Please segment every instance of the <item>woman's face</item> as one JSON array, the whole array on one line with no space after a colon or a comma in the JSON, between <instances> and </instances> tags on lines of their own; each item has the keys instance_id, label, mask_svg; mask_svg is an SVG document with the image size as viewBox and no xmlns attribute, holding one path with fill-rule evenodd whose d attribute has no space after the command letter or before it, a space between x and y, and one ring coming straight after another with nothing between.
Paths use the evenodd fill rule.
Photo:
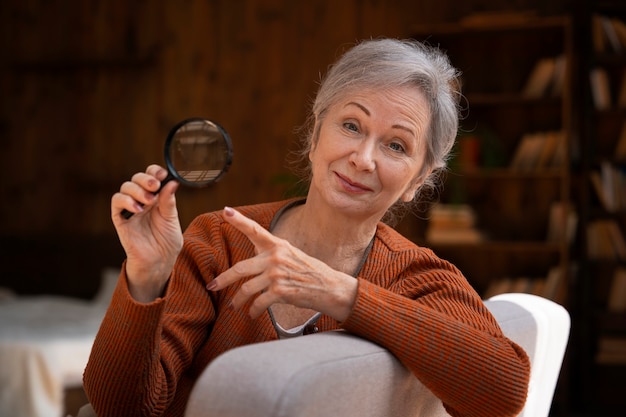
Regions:
<instances>
[{"instance_id":1,"label":"woman's face","mask_svg":"<svg viewBox=\"0 0 626 417\"><path fill-rule=\"evenodd\" d=\"M321 123L317 142L313 144L309 157L312 164L312 178L310 192L317 193L325 201L333 207L350 212L354 216L376 216L379 220L391 206L399 200L410 201L425 178L420 175L424 160L426 135L429 127L430 111L423 93L416 87L401 87L382 91L363 91L345 98L330 107Z\"/></svg>"}]
</instances>

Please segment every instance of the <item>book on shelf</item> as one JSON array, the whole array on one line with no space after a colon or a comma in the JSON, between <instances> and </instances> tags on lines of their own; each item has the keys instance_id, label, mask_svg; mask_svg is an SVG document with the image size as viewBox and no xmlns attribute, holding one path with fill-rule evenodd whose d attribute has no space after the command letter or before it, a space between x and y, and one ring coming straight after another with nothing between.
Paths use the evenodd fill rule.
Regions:
<instances>
[{"instance_id":1,"label":"book on shelf","mask_svg":"<svg viewBox=\"0 0 626 417\"><path fill-rule=\"evenodd\" d=\"M621 45L622 51L626 51L626 23L625 21L615 17L610 19L613 26L614 30Z\"/></svg>"},{"instance_id":2,"label":"book on shelf","mask_svg":"<svg viewBox=\"0 0 626 417\"><path fill-rule=\"evenodd\" d=\"M617 101L616 103L618 108L622 109L626 109L626 68L624 68L621 78L619 91L617 95Z\"/></svg>"},{"instance_id":3,"label":"book on shelf","mask_svg":"<svg viewBox=\"0 0 626 417\"><path fill-rule=\"evenodd\" d=\"M605 186L602 179L600 172L596 171L591 171L589 175L590 175L590 180L594 190L603 208L608 211L612 211L612 203L610 199L609 195L607 191L605 191Z\"/></svg>"},{"instance_id":4,"label":"book on shelf","mask_svg":"<svg viewBox=\"0 0 626 417\"><path fill-rule=\"evenodd\" d=\"M550 268L545 277L535 277L523 276L511 278L510 276L492 280L483 294L483 298L487 299L499 294L510 293L528 293L552 300L558 303L563 304L564 298L562 272L560 267L556 266Z\"/></svg>"},{"instance_id":5,"label":"book on shelf","mask_svg":"<svg viewBox=\"0 0 626 417\"><path fill-rule=\"evenodd\" d=\"M626 162L626 121L622 124L622 128L615 147L615 157L617 161ZM624 81L626 84L626 79Z\"/></svg>"},{"instance_id":6,"label":"book on shelf","mask_svg":"<svg viewBox=\"0 0 626 417\"><path fill-rule=\"evenodd\" d=\"M555 59L552 57L547 57L538 60L535 64L530 74L522 91L522 96L528 98L539 98L543 96L547 90L553 77L555 66Z\"/></svg>"},{"instance_id":7,"label":"book on shelf","mask_svg":"<svg viewBox=\"0 0 626 417\"><path fill-rule=\"evenodd\" d=\"M524 134L521 138L515 150L509 166L510 169L517 172L531 172L543 169L555 168L561 166L566 149L565 135L564 131L546 131L544 132L532 132Z\"/></svg>"},{"instance_id":8,"label":"book on shelf","mask_svg":"<svg viewBox=\"0 0 626 417\"><path fill-rule=\"evenodd\" d=\"M531 293L535 287L534 282L543 280L540 278L534 278L522 276L517 278L513 280L511 288L510 287L510 292L519 293Z\"/></svg>"},{"instance_id":9,"label":"book on shelf","mask_svg":"<svg viewBox=\"0 0 626 417\"><path fill-rule=\"evenodd\" d=\"M425 235L426 241L432 244L440 244L477 243L483 241L484 239L480 231L475 228L476 216L474 211L469 205L461 204L434 204L429 213L429 219Z\"/></svg>"},{"instance_id":10,"label":"book on shelf","mask_svg":"<svg viewBox=\"0 0 626 417\"><path fill-rule=\"evenodd\" d=\"M565 85L566 76L567 68L567 60L565 54L561 54L555 58L555 65L553 79L552 78L551 95L553 97L560 97L564 91Z\"/></svg>"},{"instance_id":11,"label":"book on shelf","mask_svg":"<svg viewBox=\"0 0 626 417\"><path fill-rule=\"evenodd\" d=\"M543 135L536 133L526 133L521 138L511 160L510 167L512 170L525 172L534 170L534 168L539 158L543 144L544 139Z\"/></svg>"},{"instance_id":12,"label":"book on shelf","mask_svg":"<svg viewBox=\"0 0 626 417\"><path fill-rule=\"evenodd\" d=\"M578 216L574 207L570 204L558 201L551 204L549 212L547 237L546 238L547 242L552 242L557 243L563 241L567 242L568 246L572 244L575 238L578 221Z\"/></svg>"},{"instance_id":13,"label":"book on shelf","mask_svg":"<svg viewBox=\"0 0 626 417\"><path fill-rule=\"evenodd\" d=\"M607 220L606 225L614 250L616 257L622 261L626 261L626 241L623 235L620 227L618 223L614 220Z\"/></svg>"},{"instance_id":14,"label":"book on shelf","mask_svg":"<svg viewBox=\"0 0 626 417\"><path fill-rule=\"evenodd\" d=\"M566 146L565 133L562 129L557 131L551 131L541 132L544 137L542 145L543 145L537 161L536 168L543 169L543 168L558 167L562 165L566 151L565 144Z\"/></svg>"},{"instance_id":15,"label":"book on shelf","mask_svg":"<svg viewBox=\"0 0 626 417\"><path fill-rule=\"evenodd\" d=\"M587 228L587 252L590 259L607 260L626 260L626 242L618 223L612 219L600 219L588 223Z\"/></svg>"},{"instance_id":16,"label":"book on shelf","mask_svg":"<svg viewBox=\"0 0 626 417\"><path fill-rule=\"evenodd\" d=\"M614 212L626 208L626 172L621 168L605 160L600 163L600 168L590 172L590 180L594 190L604 209L610 212Z\"/></svg>"},{"instance_id":17,"label":"book on shelf","mask_svg":"<svg viewBox=\"0 0 626 417\"><path fill-rule=\"evenodd\" d=\"M600 23L602 26L603 32L610 48L613 52L620 53L622 52L623 48L622 44L617 32L616 27L617 19L613 19L604 15L600 15Z\"/></svg>"},{"instance_id":18,"label":"book on shelf","mask_svg":"<svg viewBox=\"0 0 626 417\"><path fill-rule=\"evenodd\" d=\"M591 21L592 39L593 46L596 53L605 53L609 52L616 53L623 53L626 49L626 23L617 17L613 17L602 14L594 14Z\"/></svg>"},{"instance_id":19,"label":"book on shelf","mask_svg":"<svg viewBox=\"0 0 626 417\"><path fill-rule=\"evenodd\" d=\"M605 52L606 48L606 36L604 32L604 28L602 22L602 16L599 14L593 14L591 20L591 30L592 42L593 48L596 53L601 53Z\"/></svg>"},{"instance_id":20,"label":"book on shelf","mask_svg":"<svg viewBox=\"0 0 626 417\"><path fill-rule=\"evenodd\" d=\"M607 71L604 68L596 67L591 69L589 75L593 102L596 109L600 111L610 109L612 105L610 83Z\"/></svg>"},{"instance_id":21,"label":"book on shelf","mask_svg":"<svg viewBox=\"0 0 626 417\"><path fill-rule=\"evenodd\" d=\"M512 288L512 280L508 277L503 277L505 278L494 279L491 281L482 295L483 299L488 299L496 295L502 294L510 292L510 288Z\"/></svg>"},{"instance_id":22,"label":"book on shelf","mask_svg":"<svg viewBox=\"0 0 626 417\"><path fill-rule=\"evenodd\" d=\"M587 241L586 239L587 247L587 254L590 259L604 259L608 260L615 259L615 253L608 230L602 221L597 220L587 224Z\"/></svg>"},{"instance_id":23,"label":"book on shelf","mask_svg":"<svg viewBox=\"0 0 626 417\"><path fill-rule=\"evenodd\" d=\"M562 93L564 84L566 69L566 56L564 54L556 56L540 58L533 67L522 89L521 93L524 98L536 99L544 97L548 95L554 96L558 96Z\"/></svg>"},{"instance_id":24,"label":"book on shelf","mask_svg":"<svg viewBox=\"0 0 626 417\"><path fill-rule=\"evenodd\" d=\"M540 278L533 278L524 276L514 277L516 278L506 277L492 280L483 294L483 298L486 299L490 298L496 295L507 293L529 293L533 290L542 286L540 285L535 285L535 281L544 281Z\"/></svg>"},{"instance_id":25,"label":"book on shelf","mask_svg":"<svg viewBox=\"0 0 626 417\"><path fill-rule=\"evenodd\" d=\"M480 136L475 134L461 135L456 143L457 151L453 161L460 172L472 172L478 170L481 164L481 149L482 145Z\"/></svg>"},{"instance_id":26,"label":"book on shelf","mask_svg":"<svg viewBox=\"0 0 626 417\"><path fill-rule=\"evenodd\" d=\"M612 312L621 313L626 312L626 267L619 267L615 269L611 282L607 306L609 311Z\"/></svg>"},{"instance_id":27,"label":"book on shelf","mask_svg":"<svg viewBox=\"0 0 626 417\"><path fill-rule=\"evenodd\" d=\"M549 269L548 273L545 279L545 284L540 295L548 299L550 299L558 303L563 304L565 295L564 292L565 291L562 271L560 267L556 266Z\"/></svg>"}]
</instances>

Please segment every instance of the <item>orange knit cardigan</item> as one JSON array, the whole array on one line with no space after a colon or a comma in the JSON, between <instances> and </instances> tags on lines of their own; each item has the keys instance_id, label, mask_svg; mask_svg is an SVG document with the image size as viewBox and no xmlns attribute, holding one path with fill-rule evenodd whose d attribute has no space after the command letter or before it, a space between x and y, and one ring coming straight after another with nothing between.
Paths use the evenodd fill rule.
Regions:
<instances>
[{"instance_id":1,"label":"orange knit cardigan","mask_svg":"<svg viewBox=\"0 0 626 417\"><path fill-rule=\"evenodd\" d=\"M350 317L342 324L323 314L316 325L320 331L343 329L386 347L441 400L453 416L514 416L525 404L530 370L528 357L522 349L504 336L496 322L465 278L452 264L437 257L431 250L417 246L381 222L378 226L372 248L357 278L359 282L356 301ZM136 303L129 294L124 268L94 344L84 376L84 389L98 416L182 416L192 387L202 370L222 352L241 345L277 339L276 332L268 313L255 320L247 317L247 307L234 311L227 306L241 283L215 293L206 290L205 285L213 278L239 261L253 256L254 248L245 236L222 219L221 211L198 216L185 232L184 245L163 297L149 304ZM267 228L280 208L289 203L284 201L238 208L242 213Z\"/></svg>"}]
</instances>

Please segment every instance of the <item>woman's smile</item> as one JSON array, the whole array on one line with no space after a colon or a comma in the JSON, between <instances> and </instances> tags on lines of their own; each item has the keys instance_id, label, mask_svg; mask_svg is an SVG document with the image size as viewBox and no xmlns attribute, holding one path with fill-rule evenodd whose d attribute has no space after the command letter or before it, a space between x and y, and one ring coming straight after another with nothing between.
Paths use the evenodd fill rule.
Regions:
<instances>
[{"instance_id":1,"label":"woman's smile","mask_svg":"<svg viewBox=\"0 0 626 417\"><path fill-rule=\"evenodd\" d=\"M363 193L372 192L373 189L365 185L358 182L353 181L349 178L335 171L335 175L336 175L340 184L344 190L350 193L362 194Z\"/></svg>"}]
</instances>

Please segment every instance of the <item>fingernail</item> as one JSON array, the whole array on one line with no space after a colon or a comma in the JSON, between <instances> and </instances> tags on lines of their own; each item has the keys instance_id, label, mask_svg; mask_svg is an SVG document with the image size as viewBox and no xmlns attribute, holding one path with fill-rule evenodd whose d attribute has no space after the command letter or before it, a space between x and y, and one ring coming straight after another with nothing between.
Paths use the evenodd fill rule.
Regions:
<instances>
[{"instance_id":1,"label":"fingernail","mask_svg":"<svg viewBox=\"0 0 626 417\"><path fill-rule=\"evenodd\" d=\"M235 212L231 207L226 206L224 209L225 216L226 215L230 217L234 216Z\"/></svg>"},{"instance_id":2,"label":"fingernail","mask_svg":"<svg viewBox=\"0 0 626 417\"><path fill-rule=\"evenodd\" d=\"M214 290L217 286L218 285L216 281L217 280L213 280L208 283L207 282L206 288L209 292L210 291Z\"/></svg>"}]
</instances>

